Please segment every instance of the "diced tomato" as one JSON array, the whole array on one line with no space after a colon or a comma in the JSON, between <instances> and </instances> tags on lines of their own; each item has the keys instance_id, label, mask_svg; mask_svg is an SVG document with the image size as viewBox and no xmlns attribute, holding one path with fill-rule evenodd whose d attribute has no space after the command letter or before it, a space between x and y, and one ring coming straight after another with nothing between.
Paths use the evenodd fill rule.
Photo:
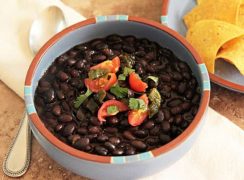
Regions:
<instances>
[{"instance_id":1,"label":"diced tomato","mask_svg":"<svg viewBox=\"0 0 244 180\"><path fill-rule=\"evenodd\" d=\"M98 112L98 117L99 121L101 121L102 122L107 120L104 118L115 115L117 114L109 115L107 112L107 108L110 106L117 106L117 107L120 113L121 112L126 111L128 110L128 106L121 102L116 100L109 100L105 102L104 102L100 108Z\"/></svg>"},{"instance_id":2,"label":"diced tomato","mask_svg":"<svg viewBox=\"0 0 244 180\"><path fill-rule=\"evenodd\" d=\"M103 62L91 67L90 69L106 69L111 73L115 73L119 70L120 66L120 61L119 57L116 56L116 57L111 60L107 60Z\"/></svg>"},{"instance_id":3,"label":"diced tomato","mask_svg":"<svg viewBox=\"0 0 244 180\"><path fill-rule=\"evenodd\" d=\"M129 111L128 116L128 121L131 126L137 126L143 123L146 118L147 118L148 114L148 102L149 104L148 98L146 94L144 94L140 97L138 98L142 99L145 103L146 105L146 109L144 110L141 109L137 110L133 110Z\"/></svg>"},{"instance_id":4,"label":"diced tomato","mask_svg":"<svg viewBox=\"0 0 244 180\"><path fill-rule=\"evenodd\" d=\"M93 79L86 78L84 81L85 84L87 88L91 90L93 92L97 93L101 90L103 90L108 91L115 83L116 85L117 79L117 77L115 73L108 73L107 77L106 78L104 77L92 80Z\"/></svg>"},{"instance_id":5,"label":"diced tomato","mask_svg":"<svg viewBox=\"0 0 244 180\"><path fill-rule=\"evenodd\" d=\"M129 76L129 84L131 89L137 92L145 92L148 86L147 83L143 82L140 78L139 75L134 72L132 72Z\"/></svg>"}]
</instances>

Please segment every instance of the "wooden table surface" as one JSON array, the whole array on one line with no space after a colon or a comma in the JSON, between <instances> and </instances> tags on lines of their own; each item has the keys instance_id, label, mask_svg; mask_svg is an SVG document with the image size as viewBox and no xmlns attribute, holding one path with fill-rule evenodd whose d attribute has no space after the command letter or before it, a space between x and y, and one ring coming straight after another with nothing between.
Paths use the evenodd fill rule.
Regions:
<instances>
[{"instance_id":1,"label":"wooden table surface","mask_svg":"<svg viewBox=\"0 0 244 180\"><path fill-rule=\"evenodd\" d=\"M106 5L103 0L63 0L64 2L77 10L87 17L104 14L126 14L139 16L158 21L161 14L161 0L147 1L149 0L120 0L116 1L110 0L106 0ZM24 110L24 101L20 98L11 90L0 81L0 146L0 165L2 163L4 156L17 131L18 126ZM74 174L66 170L57 164L50 158L47 155L34 138L33 137L32 146L32 157L30 167L27 173L19 179L73 179L85 179ZM212 87L210 106L218 112L228 118L234 123L244 130L244 94L233 92L213 84ZM3 174L2 170L0 170L0 180L11 179Z\"/></svg>"}]
</instances>

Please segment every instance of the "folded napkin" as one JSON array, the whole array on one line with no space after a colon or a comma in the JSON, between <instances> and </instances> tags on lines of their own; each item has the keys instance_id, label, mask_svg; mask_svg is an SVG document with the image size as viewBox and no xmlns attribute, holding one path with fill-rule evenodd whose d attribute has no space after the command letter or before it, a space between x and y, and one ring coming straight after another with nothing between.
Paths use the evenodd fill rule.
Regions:
<instances>
[{"instance_id":1,"label":"folded napkin","mask_svg":"<svg viewBox=\"0 0 244 180\"><path fill-rule=\"evenodd\" d=\"M33 20L37 18L39 13L46 8L53 5L57 6L63 10L67 26L83 20L86 19L77 12L71 8L65 5L59 0L12 0L1 3L0 12L0 22L1 26L0 41L1 39L0 48L0 79L13 90L21 97L23 98L24 82L26 73L28 69L30 63L34 56L29 47L28 40L29 34L29 30L33 21Z\"/></svg>"},{"instance_id":2,"label":"folded napkin","mask_svg":"<svg viewBox=\"0 0 244 180\"><path fill-rule=\"evenodd\" d=\"M244 133L241 129L219 114L210 108L209 109L206 122L200 136L189 152L180 160L168 168L150 177L144 178L145 179L149 179L190 180L244 180ZM0 23L2 24L0 37L1 41L0 46L0 79L5 83L20 96L23 97L23 88L25 76L29 65L33 57L33 55L29 49L28 44L28 31L32 22L37 16L39 12L48 6L53 5L59 6L64 12L68 25L84 19L84 18L72 9L66 6L61 2L57 0L23 0L19 1L6 1L0 5Z\"/></svg>"}]
</instances>

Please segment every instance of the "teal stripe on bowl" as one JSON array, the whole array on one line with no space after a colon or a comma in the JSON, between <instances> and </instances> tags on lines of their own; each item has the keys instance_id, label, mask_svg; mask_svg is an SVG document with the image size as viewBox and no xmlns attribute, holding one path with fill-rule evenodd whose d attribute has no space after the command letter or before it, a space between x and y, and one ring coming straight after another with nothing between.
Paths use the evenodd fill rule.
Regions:
<instances>
[{"instance_id":1,"label":"teal stripe on bowl","mask_svg":"<svg viewBox=\"0 0 244 180\"><path fill-rule=\"evenodd\" d=\"M136 155L126 156L125 158L125 162L134 162L139 160L139 155L138 154Z\"/></svg>"},{"instance_id":2,"label":"teal stripe on bowl","mask_svg":"<svg viewBox=\"0 0 244 180\"><path fill-rule=\"evenodd\" d=\"M33 104L27 104L26 108L29 115L30 114L36 113L36 112L35 108Z\"/></svg>"},{"instance_id":3,"label":"teal stripe on bowl","mask_svg":"<svg viewBox=\"0 0 244 180\"><path fill-rule=\"evenodd\" d=\"M31 86L25 86L24 89L24 94L27 95L31 95L32 93Z\"/></svg>"},{"instance_id":4,"label":"teal stripe on bowl","mask_svg":"<svg viewBox=\"0 0 244 180\"><path fill-rule=\"evenodd\" d=\"M32 104L32 95L30 93L29 95L25 95L25 99L24 97L26 104Z\"/></svg>"},{"instance_id":5,"label":"teal stripe on bowl","mask_svg":"<svg viewBox=\"0 0 244 180\"><path fill-rule=\"evenodd\" d=\"M105 16L96 16L96 22L103 22L107 20L107 17Z\"/></svg>"},{"instance_id":6,"label":"teal stripe on bowl","mask_svg":"<svg viewBox=\"0 0 244 180\"><path fill-rule=\"evenodd\" d=\"M204 81L203 85L203 89L206 90L210 90L210 81Z\"/></svg>"},{"instance_id":7,"label":"teal stripe on bowl","mask_svg":"<svg viewBox=\"0 0 244 180\"><path fill-rule=\"evenodd\" d=\"M153 157L153 155L150 150L149 152L147 152L139 154L139 158L140 160L144 160L149 159Z\"/></svg>"},{"instance_id":8,"label":"teal stripe on bowl","mask_svg":"<svg viewBox=\"0 0 244 180\"><path fill-rule=\"evenodd\" d=\"M207 69L205 65L206 64L199 64L199 66L201 73L208 73Z\"/></svg>"},{"instance_id":9,"label":"teal stripe on bowl","mask_svg":"<svg viewBox=\"0 0 244 180\"><path fill-rule=\"evenodd\" d=\"M117 15L117 19L121 21L128 21L128 15Z\"/></svg>"},{"instance_id":10,"label":"teal stripe on bowl","mask_svg":"<svg viewBox=\"0 0 244 180\"><path fill-rule=\"evenodd\" d=\"M161 16L161 23L163 24L167 24L168 22L168 16Z\"/></svg>"},{"instance_id":11,"label":"teal stripe on bowl","mask_svg":"<svg viewBox=\"0 0 244 180\"><path fill-rule=\"evenodd\" d=\"M117 20L117 16L115 15L111 15L109 16L105 16L107 17L106 20L109 21L113 21Z\"/></svg>"},{"instance_id":12,"label":"teal stripe on bowl","mask_svg":"<svg viewBox=\"0 0 244 180\"><path fill-rule=\"evenodd\" d=\"M112 157L111 159L111 163L114 164L121 164L125 163L125 157L121 156L123 157Z\"/></svg>"}]
</instances>

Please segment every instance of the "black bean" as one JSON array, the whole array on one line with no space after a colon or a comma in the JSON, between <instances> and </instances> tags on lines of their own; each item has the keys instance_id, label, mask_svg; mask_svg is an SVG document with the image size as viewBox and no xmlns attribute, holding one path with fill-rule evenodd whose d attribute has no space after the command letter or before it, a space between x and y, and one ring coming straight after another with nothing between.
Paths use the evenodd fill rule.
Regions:
<instances>
[{"instance_id":1,"label":"black bean","mask_svg":"<svg viewBox=\"0 0 244 180\"><path fill-rule=\"evenodd\" d=\"M183 116L179 114L175 116L175 124L178 125L182 122L183 118L181 117Z\"/></svg>"},{"instance_id":2,"label":"black bean","mask_svg":"<svg viewBox=\"0 0 244 180\"><path fill-rule=\"evenodd\" d=\"M153 135L154 136L159 134L160 132L160 126L156 125L158 126L156 126L149 131L150 135Z\"/></svg>"},{"instance_id":3,"label":"black bean","mask_svg":"<svg viewBox=\"0 0 244 180\"><path fill-rule=\"evenodd\" d=\"M76 134L69 136L69 140L73 146L75 143L75 142L81 138L81 136L77 134Z\"/></svg>"},{"instance_id":4,"label":"black bean","mask_svg":"<svg viewBox=\"0 0 244 180\"><path fill-rule=\"evenodd\" d=\"M179 66L182 71L189 71L190 70L188 66L185 62L179 62Z\"/></svg>"},{"instance_id":5,"label":"black bean","mask_svg":"<svg viewBox=\"0 0 244 180\"><path fill-rule=\"evenodd\" d=\"M164 112L160 110L157 115L157 117L155 121L157 123L161 123L164 119L168 119L168 117L165 117L165 113ZM169 112L168 110L167 112ZM165 109L165 111L166 111L166 110Z\"/></svg>"},{"instance_id":6,"label":"black bean","mask_svg":"<svg viewBox=\"0 0 244 180\"><path fill-rule=\"evenodd\" d=\"M183 102L182 99L178 98L175 98L171 99L171 100L167 102L167 106L171 107L175 107L179 105Z\"/></svg>"},{"instance_id":7,"label":"black bean","mask_svg":"<svg viewBox=\"0 0 244 180\"><path fill-rule=\"evenodd\" d=\"M105 148L101 146L96 146L95 149L96 152L100 155L106 156L108 154L108 150Z\"/></svg>"},{"instance_id":8,"label":"black bean","mask_svg":"<svg viewBox=\"0 0 244 180\"><path fill-rule=\"evenodd\" d=\"M46 91L43 95L44 100L46 103L50 103L54 101L55 97L55 95L54 90L49 88L50 89Z\"/></svg>"},{"instance_id":9,"label":"black bean","mask_svg":"<svg viewBox=\"0 0 244 180\"><path fill-rule=\"evenodd\" d=\"M50 87L50 83L46 80L42 79L39 81L39 86L49 88Z\"/></svg>"},{"instance_id":10,"label":"black bean","mask_svg":"<svg viewBox=\"0 0 244 180\"><path fill-rule=\"evenodd\" d=\"M123 149L119 148L116 149L111 153L116 156L121 155L123 155L124 151Z\"/></svg>"},{"instance_id":11,"label":"black bean","mask_svg":"<svg viewBox=\"0 0 244 180\"><path fill-rule=\"evenodd\" d=\"M183 79L182 75L178 72L174 71L176 72L173 72L173 74L172 78L177 81L181 81Z\"/></svg>"},{"instance_id":12,"label":"black bean","mask_svg":"<svg viewBox=\"0 0 244 180\"><path fill-rule=\"evenodd\" d=\"M97 45L101 43L103 43L101 39L95 39L97 40L93 40L90 44L92 48L93 46L93 48Z\"/></svg>"},{"instance_id":13,"label":"black bean","mask_svg":"<svg viewBox=\"0 0 244 180\"><path fill-rule=\"evenodd\" d=\"M161 74L159 78L161 79L159 80L166 82L170 82L171 80L171 78L169 74Z\"/></svg>"},{"instance_id":14,"label":"black bean","mask_svg":"<svg viewBox=\"0 0 244 180\"><path fill-rule=\"evenodd\" d=\"M84 51L88 49L87 45L78 45L74 47L75 49L79 50Z\"/></svg>"},{"instance_id":15,"label":"black bean","mask_svg":"<svg viewBox=\"0 0 244 180\"><path fill-rule=\"evenodd\" d=\"M58 124L55 129L58 133L60 131L63 129L64 125L62 124Z\"/></svg>"},{"instance_id":16,"label":"black bean","mask_svg":"<svg viewBox=\"0 0 244 180\"><path fill-rule=\"evenodd\" d=\"M120 138L116 137L111 137L109 138L109 142L110 142L115 145L119 144L121 142Z\"/></svg>"},{"instance_id":17,"label":"black bean","mask_svg":"<svg viewBox=\"0 0 244 180\"><path fill-rule=\"evenodd\" d=\"M70 58L71 57L75 57L78 53L78 51L74 50L70 50L69 53Z\"/></svg>"},{"instance_id":18,"label":"black bean","mask_svg":"<svg viewBox=\"0 0 244 180\"><path fill-rule=\"evenodd\" d=\"M114 150L116 146L110 142L105 142L104 145L109 151L113 151Z\"/></svg>"},{"instance_id":19,"label":"black bean","mask_svg":"<svg viewBox=\"0 0 244 180\"><path fill-rule=\"evenodd\" d=\"M59 118L60 121L63 122L69 122L73 120L72 116L68 114L62 114Z\"/></svg>"},{"instance_id":20,"label":"black bean","mask_svg":"<svg viewBox=\"0 0 244 180\"><path fill-rule=\"evenodd\" d=\"M171 107L170 112L175 115L176 114L178 114L182 112L183 110L184 109L180 106L177 106L172 108Z\"/></svg>"},{"instance_id":21,"label":"black bean","mask_svg":"<svg viewBox=\"0 0 244 180\"><path fill-rule=\"evenodd\" d=\"M145 51L138 51L134 53L136 54L135 55L139 57L144 57L146 55Z\"/></svg>"},{"instance_id":22,"label":"black bean","mask_svg":"<svg viewBox=\"0 0 244 180\"><path fill-rule=\"evenodd\" d=\"M59 116L61 113L61 109L60 105L55 105L52 110L53 114Z\"/></svg>"},{"instance_id":23,"label":"black bean","mask_svg":"<svg viewBox=\"0 0 244 180\"><path fill-rule=\"evenodd\" d=\"M71 124L67 124L64 128L63 130L63 134L64 136L68 136L72 134L73 133L75 129L75 126L72 122Z\"/></svg>"},{"instance_id":24,"label":"black bean","mask_svg":"<svg viewBox=\"0 0 244 180\"><path fill-rule=\"evenodd\" d=\"M190 121L194 118L191 113L187 112L188 113L184 113L182 117L183 117L184 120L189 121Z\"/></svg>"},{"instance_id":25,"label":"black bean","mask_svg":"<svg viewBox=\"0 0 244 180\"><path fill-rule=\"evenodd\" d=\"M163 121L161 124L162 131L166 133L170 131L170 123L167 121Z\"/></svg>"},{"instance_id":26,"label":"black bean","mask_svg":"<svg viewBox=\"0 0 244 180\"><path fill-rule=\"evenodd\" d=\"M58 124L57 120L52 118L47 118L46 121L49 126L53 128L57 128L56 127Z\"/></svg>"},{"instance_id":27,"label":"black bean","mask_svg":"<svg viewBox=\"0 0 244 180\"><path fill-rule=\"evenodd\" d=\"M80 60L75 64L77 65L75 65L77 69L81 69L85 68L85 66L86 60Z\"/></svg>"},{"instance_id":28,"label":"black bean","mask_svg":"<svg viewBox=\"0 0 244 180\"><path fill-rule=\"evenodd\" d=\"M55 74L57 70L57 67L55 65L51 65L49 69L48 70L49 73L51 74Z\"/></svg>"},{"instance_id":29,"label":"black bean","mask_svg":"<svg viewBox=\"0 0 244 180\"><path fill-rule=\"evenodd\" d=\"M110 123L108 124L115 125L119 123L119 119L115 116L111 116L113 117L109 117L108 121Z\"/></svg>"},{"instance_id":30,"label":"black bean","mask_svg":"<svg viewBox=\"0 0 244 180\"><path fill-rule=\"evenodd\" d=\"M142 151L146 149L147 147L147 145L143 142L139 140L133 140L131 143L131 145L137 149L137 150Z\"/></svg>"},{"instance_id":31,"label":"black bean","mask_svg":"<svg viewBox=\"0 0 244 180\"><path fill-rule=\"evenodd\" d=\"M108 140L108 136L105 134L101 134L97 137L97 141L102 143L103 142L107 141Z\"/></svg>"},{"instance_id":32,"label":"black bean","mask_svg":"<svg viewBox=\"0 0 244 180\"><path fill-rule=\"evenodd\" d=\"M56 94L59 100L60 99L61 100L65 98L65 97L64 93L60 90L56 91Z\"/></svg>"},{"instance_id":33,"label":"black bean","mask_svg":"<svg viewBox=\"0 0 244 180\"><path fill-rule=\"evenodd\" d=\"M188 127L188 122L187 121L183 121L180 126L180 127L184 129Z\"/></svg>"},{"instance_id":34,"label":"black bean","mask_svg":"<svg viewBox=\"0 0 244 180\"><path fill-rule=\"evenodd\" d=\"M191 110L192 115L195 116L197 114L198 110L198 106L193 106Z\"/></svg>"},{"instance_id":35,"label":"black bean","mask_svg":"<svg viewBox=\"0 0 244 180\"><path fill-rule=\"evenodd\" d=\"M191 102L195 104L197 104L199 102L200 96L199 94L195 94L193 97Z\"/></svg>"},{"instance_id":36,"label":"black bean","mask_svg":"<svg viewBox=\"0 0 244 180\"><path fill-rule=\"evenodd\" d=\"M100 126L102 124L98 119L96 116L92 116L91 118L90 116L90 121L92 125L96 126Z\"/></svg>"},{"instance_id":37,"label":"black bean","mask_svg":"<svg viewBox=\"0 0 244 180\"><path fill-rule=\"evenodd\" d=\"M64 100L61 104L64 111L69 112L70 110L70 108L68 104L67 104Z\"/></svg>"},{"instance_id":38,"label":"black bean","mask_svg":"<svg viewBox=\"0 0 244 180\"><path fill-rule=\"evenodd\" d=\"M193 94L194 95L192 90L187 90L185 93L185 97L190 100L193 98Z\"/></svg>"},{"instance_id":39,"label":"black bean","mask_svg":"<svg viewBox=\"0 0 244 180\"><path fill-rule=\"evenodd\" d=\"M190 109L191 107L191 103L189 102L183 102L181 105L182 109L185 111Z\"/></svg>"},{"instance_id":40,"label":"black bean","mask_svg":"<svg viewBox=\"0 0 244 180\"><path fill-rule=\"evenodd\" d=\"M93 55L92 58L93 61L96 62L101 62L107 59L107 57L106 56L101 54L96 54L98 55Z\"/></svg>"},{"instance_id":41,"label":"black bean","mask_svg":"<svg viewBox=\"0 0 244 180\"><path fill-rule=\"evenodd\" d=\"M118 132L118 129L114 127L108 127L103 130L106 132L112 134L114 134Z\"/></svg>"},{"instance_id":42,"label":"black bean","mask_svg":"<svg viewBox=\"0 0 244 180\"><path fill-rule=\"evenodd\" d=\"M178 93L183 94L185 91L187 87L186 83L185 82L181 82L178 87Z\"/></svg>"},{"instance_id":43,"label":"black bean","mask_svg":"<svg viewBox=\"0 0 244 180\"><path fill-rule=\"evenodd\" d=\"M89 138L90 142L95 142L97 139L98 134L89 134L85 136L88 138Z\"/></svg>"},{"instance_id":44,"label":"black bean","mask_svg":"<svg viewBox=\"0 0 244 180\"><path fill-rule=\"evenodd\" d=\"M127 149L125 152L126 155L133 155L137 152L136 151L135 149L131 147L132 148Z\"/></svg>"},{"instance_id":45,"label":"black bean","mask_svg":"<svg viewBox=\"0 0 244 180\"><path fill-rule=\"evenodd\" d=\"M85 127L82 127L78 128L77 132L82 135L86 135L88 132L87 128Z\"/></svg>"},{"instance_id":46,"label":"black bean","mask_svg":"<svg viewBox=\"0 0 244 180\"><path fill-rule=\"evenodd\" d=\"M123 134L124 137L129 140L135 140L136 139L134 135L129 131L124 131Z\"/></svg>"},{"instance_id":47,"label":"black bean","mask_svg":"<svg viewBox=\"0 0 244 180\"><path fill-rule=\"evenodd\" d=\"M68 74L62 71L59 71L57 75L57 76L61 81L65 81L69 79L69 78Z\"/></svg>"},{"instance_id":48,"label":"black bean","mask_svg":"<svg viewBox=\"0 0 244 180\"><path fill-rule=\"evenodd\" d=\"M158 137L150 137L146 139L146 143L151 146L157 145L159 142L160 141Z\"/></svg>"},{"instance_id":49,"label":"black bean","mask_svg":"<svg viewBox=\"0 0 244 180\"><path fill-rule=\"evenodd\" d=\"M99 43L95 45L95 47L97 50L101 50L109 48L108 47L108 45L104 43Z\"/></svg>"},{"instance_id":50,"label":"black bean","mask_svg":"<svg viewBox=\"0 0 244 180\"><path fill-rule=\"evenodd\" d=\"M68 84L66 83L62 83L61 82L60 87L63 91L65 93L69 91L70 89Z\"/></svg>"},{"instance_id":51,"label":"black bean","mask_svg":"<svg viewBox=\"0 0 244 180\"><path fill-rule=\"evenodd\" d=\"M74 143L74 146L78 149L82 150L85 149L86 146L89 145L90 141L89 138L83 137L79 139Z\"/></svg>"},{"instance_id":52,"label":"black bean","mask_svg":"<svg viewBox=\"0 0 244 180\"><path fill-rule=\"evenodd\" d=\"M74 78L79 77L79 75L80 75L78 70L73 69L70 71L70 75Z\"/></svg>"},{"instance_id":53,"label":"black bean","mask_svg":"<svg viewBox=\"0 0 244 180\"><path fill-rule=\"evenodd\" d=\"M117 98L115 96L109 93L106 93L106 98L109 100L115 100Z\"/></svg>"},{"instance_id":54,"label":"black bean","mask_svg":"<svg viewBox=\"0 0 244 180\"><path fill-rule=\"evenodd\" d=\"M141 64L136 64L135 68L137 73L140 75L142 75L146 72L145 71Z\"/></svg>"},{"instance_id":55,"label":"black bean","mask_svg":"<svg viewBox=\"0 0 244 180\"><path fill-rule=\"evenodd\" d=\"M148 131L144 130L138 130L134 132L134 135L139 138L144 138L148 136Z\"/></svg>"},{"instance_id":56,"label":"black bean","mask_svg":"<svg viewBox=\"0 0 244 180\"><path fill-rule=\"evenodd\" d=\"M160 140L164 143L169 143L167 142L171 141L171 137L168 135L164 134L160 134L160 137L159 135Z\"/></svg>"},{"instance_id":57,"label":"black bean","mask_svg":"<svg viewBox=\"0 0 244 180\"><path fill-rule=\"evenodd\" d=\"M154 121L152 120L148 121L144 124L143 128L144 127L146 129L152 129L155 125Z\"/></svg>"},{"instance_id":58,"label":"black bean","mask_svg":"<svg viewBox=\"0 0 244 180\"><path fill-rule=\"evenodd\" d=\"M71 59L68 59L67 63L69 66L73 66L76 62L77 60L73 58L69 58Z\"/></svg>"},{"instance_id":59,"label":"black bean","mask_svg":"<svg viewBox=\"0 0 244 180\"><path fill-rule=\"evenodd\" d=\"M149 88L156 88L157 87L157 83L154 81L150 79L149 78L148 83Z\"/></svg>"},{"instance_id":60,"label":"black bean","mask_svg":"<svg viewBox=\"0 0 244 180\"><path fill-rule=\"evenodd\" d=\"M183 72L182 75L186 80L190 80L191 79L191 75L187 72Z\"/></svg>"},{"instance_id":61,"label":"black bean","mask_svg":"<svg viewBox=\"0 0 244 180\"><path fill-rule=\"evenodd\" d=\"M85 113L83 109L79 108L79 110L77 112L76 116L80 121L84 121L86 118L86 117Z\"/></svg>"},{"instance_id":62,"label":"black bean","mask_svg":"<svg viewBox=\"0 0 244 180\"><path fill-rule=\"evenodd\" d=\"M61 55L61 56L57 58L56 63L57 61L57 64L61 65L62 64L68 59L68 55L65 54Z\"/></svg>"},{"instance_id":63,"label":"black bean","mask_svg":"<svg viewBox=\"0 0 244 180\"><path fill-rule=\"evenodd\" d=\"M92 126L88 128L88 132L93 134L97 134L101 132L101 129L97 126Z\"/></svg>"}]
</instances>

